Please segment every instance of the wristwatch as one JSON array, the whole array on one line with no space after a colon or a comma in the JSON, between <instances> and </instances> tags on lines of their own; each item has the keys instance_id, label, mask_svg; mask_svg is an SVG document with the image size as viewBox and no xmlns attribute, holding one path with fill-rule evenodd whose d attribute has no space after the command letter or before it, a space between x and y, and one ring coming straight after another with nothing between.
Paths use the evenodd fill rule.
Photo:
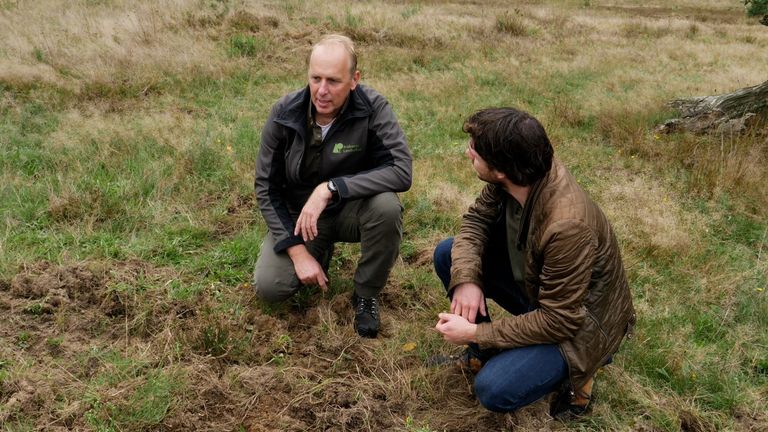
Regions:
<instances>
[{"instance_id":1,"label":"wristwatch","mask_svg":"<svg viewBox=\"0 0 768 432\"><path fill-rule=\"evenodd\" d=\"M329 191L330 191L332 195L332 199L336 200L339 196L339 195L337 187L333 181L334 180L329 180L327 183L327 187Z\"/></svg>"}]
</instances>

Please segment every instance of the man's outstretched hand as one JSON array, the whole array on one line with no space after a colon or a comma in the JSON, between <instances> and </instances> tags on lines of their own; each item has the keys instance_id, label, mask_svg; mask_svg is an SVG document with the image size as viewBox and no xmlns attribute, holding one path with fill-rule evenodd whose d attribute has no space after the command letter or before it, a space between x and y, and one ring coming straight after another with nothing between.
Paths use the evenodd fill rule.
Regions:
<instances>
[{"instance_id":1,"label":"man's outstretched hand","mask_svg":"<svg viewBox=\"0 0 768 432\"><path fill-rule=\"evenodd\" d=\"M297 220L294 235L301 235L304 241L314 240L318 233L317 222L321 214L333 197L326 183L320 183L314 190L305 204Z\"/></svg>"}]
</instances>

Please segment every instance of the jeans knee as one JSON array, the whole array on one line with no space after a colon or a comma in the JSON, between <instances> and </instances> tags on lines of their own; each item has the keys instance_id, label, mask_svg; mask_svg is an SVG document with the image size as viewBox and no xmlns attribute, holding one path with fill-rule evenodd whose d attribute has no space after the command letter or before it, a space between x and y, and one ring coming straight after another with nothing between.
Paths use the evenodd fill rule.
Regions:
<instances>
[{"instance_id":1,"label":"jeans knee","mask_svg":"<svg viewBox=\"0 0 768 432\"><path fill-rule=\"evenodd\" d=\"M475 380L474 389L476 397L483 407L490 411L503 413L504 412L510 412L522 406L514 396L509 393L508 389L498 385L496 378L491 376L484 378L482 374L478 374Z\"/></svg>"}]
</instances>

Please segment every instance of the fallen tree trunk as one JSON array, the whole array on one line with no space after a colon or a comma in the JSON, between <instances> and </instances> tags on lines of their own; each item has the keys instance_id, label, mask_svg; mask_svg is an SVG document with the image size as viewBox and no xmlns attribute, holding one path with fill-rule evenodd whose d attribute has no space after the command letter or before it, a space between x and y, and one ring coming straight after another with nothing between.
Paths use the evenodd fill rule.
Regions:
<instances>
[{"instance_id":1,"label":"fallen tree trunk","mask_svg":"<svg viewBox=\"0 0 768 432\"><path fill-rule=\"evenodd\" d=\"M667 104L680 111L682 118L668 120L657 129L661 132L688 131L696 133L716 132L741 133L756 125L759 120L768 112L768 81L758 85L740 89L728 94L680 99L671 101Z\"/></svg>"}]
</instances>

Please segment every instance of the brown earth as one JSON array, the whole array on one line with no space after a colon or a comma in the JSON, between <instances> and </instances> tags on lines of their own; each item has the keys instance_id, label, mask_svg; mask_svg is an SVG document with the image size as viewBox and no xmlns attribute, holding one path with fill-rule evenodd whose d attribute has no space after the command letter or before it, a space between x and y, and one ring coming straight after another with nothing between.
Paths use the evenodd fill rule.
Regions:
<instances>
[{"instance_id":1,"label":"brown earth","mask_svg":"<svg viewBox=\"0 0 768 432\"><path fill-rule=\"evenodd\" d=\"M348 294L316 295L307 302L312 306L292 306L266 313L252 298L250 287L212 287L187 300L172 300L164 287L182 277L171 270L136 260L110 263L84 262L60 265L42 261L22 268L11 280L0 283L0 357L0 373L7 371L0 383L0 424L26 424L38 430L91 430L101 423L122 430L240 430L261 431L284 430L405 430L410 418L422 420L438 431L514 427L522 420L482 410L471 395L471 379L456 370L425 368L417 350L392 358L391 352L399 352L394 320L406 320L409 315L407 294L392 287L383 298L384 314L382 337L372 340L358 338L352 328ZM137 407L137 395L156 376L170 377L171 393L166 409L155 424L126 415ZM546 404L539 405L534 420L523 420L525 424L538 429L547 423Z\"/></svg>"}]
</instances>

